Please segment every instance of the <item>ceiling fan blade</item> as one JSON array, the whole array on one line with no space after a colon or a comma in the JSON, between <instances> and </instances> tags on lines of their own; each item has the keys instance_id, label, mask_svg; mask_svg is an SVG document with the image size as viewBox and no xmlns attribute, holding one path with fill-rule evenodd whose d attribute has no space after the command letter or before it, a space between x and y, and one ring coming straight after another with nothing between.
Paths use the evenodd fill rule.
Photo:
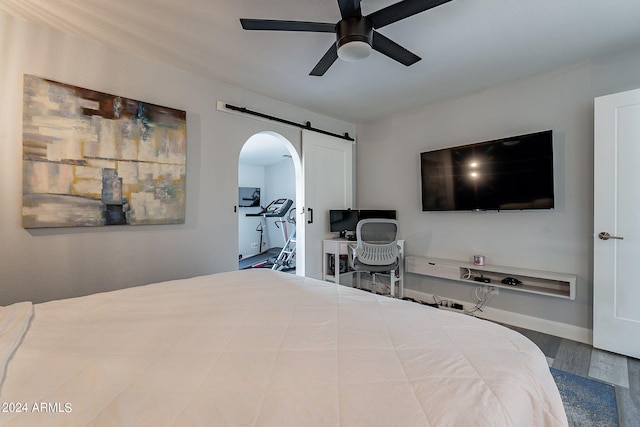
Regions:
<instances>
[{"instance_id":1,"label":"ceiling fan blade","mask_svg":"<svg viewBox=\"0 0 640 427\"><path fill-rule=\"evenodd\" d=\"M334 42L325 54L316 65L309 75L314 76L322 76L338 58L337 52L337 48Z\"/></svg>"},{"instance_id":2,"label":"ceiling fan blade","mask_svg":"<svg viewBox=\"0 0 640 427\"><path fill-rule=\"evenodd\" d=\"M361 6L360 7L361 0L338 0L338 3L341 14L342 19L354 18L358 18L362 17Z\"/></svg>"},{"instance_id":3,"label":"ceiling fan blade","mask_svg":"<svg viewBox=\"0 0 640 427\"><path fill-rule=\"evenodd\" d=\"M406 66L409 66L421 60L421 58L413 53L379 33L373 30L373 36L372 45L373 49L401 63Z\"/></svg>"},{"instance_id":4,"label":"ceiling fan blade","mask_svg":"<svg viewBox=\"0 0 640 427\"><path fill-rule=\"evenodd\" d=\"M320 32L335 33L336 29L336 25L331 23L308 22L302 21L269 20L261 19L254 19L240 18L241 26L246 30L257 30L280 31L291 31L314 32Z\"/></svg>"},{"instance_id":5,"label":"ceiling fan blade","mask_svg":"<svg viewBox=\"0 0 640 427\"><path fill-rule=\"evenodd\" d=\"M380 28L406 18L451 1L452 0L404 0L372 13L366 17L371 20L374 29Z\"/></svg>"}]
</instances>

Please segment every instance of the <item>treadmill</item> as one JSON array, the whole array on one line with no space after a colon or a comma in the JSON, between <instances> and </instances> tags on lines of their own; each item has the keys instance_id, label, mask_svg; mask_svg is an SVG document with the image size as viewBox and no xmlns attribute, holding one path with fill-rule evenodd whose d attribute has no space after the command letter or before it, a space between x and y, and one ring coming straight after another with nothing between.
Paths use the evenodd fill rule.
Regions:
<instances>
[{"instance_id":1,"label":"treadmill","mask_svg":"<svg viewBox=\"0 0 640 427\"><path fill-rule=\"evenodd\" d=\"M265 233L267 225L266 218L281 218L285 216L293 205L293 201L290 199L283 198L272 201L268 206L257 213L246 213L247 217L261 217L261 232ZM239 270L253 268L272 268L282 249L281 247L273 247L252 256L245 258L239 259ZM262 238L261 243L262 246Z\"/></svg>"}]
</instances>

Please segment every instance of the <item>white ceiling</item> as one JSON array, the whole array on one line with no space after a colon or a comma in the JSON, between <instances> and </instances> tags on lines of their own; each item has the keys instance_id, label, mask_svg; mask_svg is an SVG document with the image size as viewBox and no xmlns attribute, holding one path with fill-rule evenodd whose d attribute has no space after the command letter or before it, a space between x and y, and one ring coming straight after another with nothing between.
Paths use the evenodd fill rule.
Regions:
<instances>
[{"instance_id":1,"label":"white ceiling","mask_svg":"<svg viewBox=\"0 0 640 427\"><path fill-rule=\"evenodd\" d=\"M408 68L376 52L359 63L336 62L322 78L307 75L335 39L332 34L243 31L239 22L240 17L328 22L337 22L341 17L335 0L0 0L0 10L79 36L94 39L121 51L167 64L327 115L355 123L374 119L417 106L478 91L498 84L587 59L609 51L640 45L640 0L456 0L382 28L380 32L424 59ZM366 15L398 0L362 0L362 12Z\"/></svg>"},{"instance_id":2,"label":"white ceiling","mask_svg":"<svg viewBox=\"0 0 640 427\"><path fill-rule=\"evenodd\" d=\"M292 159L284 143L275 137L268 134L260 133L254 135L248 139L241 149L239 160L240 164L255 166L269 166L281 162L286 159Z\"/></svg>"}]
</instances>

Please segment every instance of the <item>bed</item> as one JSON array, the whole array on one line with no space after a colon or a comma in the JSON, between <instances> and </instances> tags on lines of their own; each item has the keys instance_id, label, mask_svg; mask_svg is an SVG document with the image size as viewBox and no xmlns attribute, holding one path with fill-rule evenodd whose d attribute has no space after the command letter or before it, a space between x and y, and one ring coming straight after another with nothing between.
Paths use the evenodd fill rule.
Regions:
<instances>
[{"instance_id":1,"label":"bed","mask_svg":"<svg viewBox=\"0 0 640 427\"><path fill-rule=\"evenodd\" d=\"M76 298L36 304L25 302L0 308L0 361L2 370L0 424L8 426L306 426L567 426L567 421L559 394L542 352L525 337L502 326L468 316L382 296L339 285L265 269L252 269L159 283Z\"/></svg>"}]
</instances>

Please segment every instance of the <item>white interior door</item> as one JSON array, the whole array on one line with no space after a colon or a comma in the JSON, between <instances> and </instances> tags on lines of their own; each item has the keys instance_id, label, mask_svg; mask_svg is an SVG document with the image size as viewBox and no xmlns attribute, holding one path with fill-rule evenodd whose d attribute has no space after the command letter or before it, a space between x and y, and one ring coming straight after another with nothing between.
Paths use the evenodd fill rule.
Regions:
<instances>
[{"instance_id":1,"label":"white interior door","mask_svg":"<svg viewBox=\"0 0 640 427\"><path fill-rule=\"evenodd\" d=\"M350 141L314 132L303 130L302 143L303 171L304 175L305 199L304 205L305 209L305 276L322 279L322 240L329 237L328 214L328 209L344 209L351 208L353 204L353 172L352 155L353 145Z\"/></svg>"},{"instance_id":2,"label":"white interior door","mask_svg":"<svg viewBox=\"0 0 640 427\"><path fill-rule=\"evenodd\" d=\"M640 281L637 276L637 264L640 258L640 167L640 89L601 97L595 99L594 186L594 347L640 359L640 310L638 306L640 299ZM609 233L610 238L600 233Z\"/></svg>"}]
</instances>

